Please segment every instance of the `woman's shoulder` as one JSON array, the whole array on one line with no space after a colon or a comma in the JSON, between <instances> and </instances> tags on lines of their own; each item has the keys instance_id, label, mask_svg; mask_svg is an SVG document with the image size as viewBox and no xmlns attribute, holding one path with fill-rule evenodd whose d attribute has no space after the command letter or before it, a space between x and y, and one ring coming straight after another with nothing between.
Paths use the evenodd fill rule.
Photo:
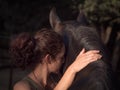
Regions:
<instances>
[{"instance_id":1,"label":"woman's shoulder","mask_svg":"<svg viewBox=\"0 0 120 90\"><path fill-rule=\"evenodd\" d=\"M23 80L22 80L18 82L14 85L13 90L31 90L30 87L29 83Z\"/></svg>"},{"instance_id":2,"label":"woman's shoulder","mask_svg":"<svg viewBox=\"0 0 120 90\"><path fill-rule=\"evenodd\" d=\"M28 77L24 77L21 81L17 82L14 86L14 89L12 90L44 90L45 88L41 86L40 86L34 81L29 77L27 76Z\"/></svg>"}]
</instances>

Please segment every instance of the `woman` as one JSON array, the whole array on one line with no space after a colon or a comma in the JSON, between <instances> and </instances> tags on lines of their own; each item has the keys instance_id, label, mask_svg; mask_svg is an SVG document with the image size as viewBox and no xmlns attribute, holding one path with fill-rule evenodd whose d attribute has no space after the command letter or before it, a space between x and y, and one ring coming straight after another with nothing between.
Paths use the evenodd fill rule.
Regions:
<instances>
[{"instance_id":1,"label":"woman","mask_svg":"<svg viewBox=\"0 0 120 90\"><path fill-rule=\"evenodd\" d=\"M27 76L20 81L15 84L14 86L14 90L47 90L51 89L51 88L48 83L49 83L48 76L49 78L50 73L59 73L59 70L61 66L64 61L65 47L63 42L61 38L58 34L51 30L44 29L37 32L34 37L32 37L27 33L23 33L19 35L15 39L11 41L10 48L11 53L14 60L15 64L23 69L30 69L31 71ZM93 61L97 60L97 59L101 58L101 55L99 55L99 51L97 50L92 50L87 52L83 49L77 57L75 61L70 65L61 79L55 87L54 85L54 90L67 90L71 84L74 78L76 73L86 66L88 64Z\"/></svg>"}]
</instances>

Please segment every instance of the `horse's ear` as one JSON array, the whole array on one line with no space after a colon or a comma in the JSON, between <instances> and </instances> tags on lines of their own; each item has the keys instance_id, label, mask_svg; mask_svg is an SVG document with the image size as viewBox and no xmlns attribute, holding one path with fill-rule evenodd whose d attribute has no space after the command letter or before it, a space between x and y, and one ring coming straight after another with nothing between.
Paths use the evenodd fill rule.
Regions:
<instances>
[{"instance_id":1,"label":"horse's ear","mask_svg":"<svg viewBox=\"0 0 120 90\"><path fill-rule=\"evenodd\" d=\"M78 22L82 25L88 25L89 23L86 16L85 15L84 11L82 10L84 9L80 9L77 19L77 23Z\"/></svg>"},{"instance_id":2,"label":"horse's ear","mask_svg":"<svg viewBox=\"0 0 120 90\"><path fill-rule=\"evenodd\" d=\"M50 11L49 19L51 27L55 30L59 28L55 28L58 27L61 25L61 21L57 15L56 13L56 9L55 8L51 8L53 9Z\"/></svg>"}]
</instances>

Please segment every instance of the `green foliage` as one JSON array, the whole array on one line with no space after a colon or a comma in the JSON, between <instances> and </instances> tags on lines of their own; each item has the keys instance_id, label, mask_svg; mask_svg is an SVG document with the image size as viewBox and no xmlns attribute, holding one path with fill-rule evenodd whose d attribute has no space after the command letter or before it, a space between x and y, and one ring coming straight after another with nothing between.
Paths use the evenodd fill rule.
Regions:
<instances>
[{"instance_id":1,"label":"green foliage","mask_svg":"<svg viewBox=\"0 0 120 90\"><path fill-rule=\"evenodd\" d=\"M84 2L84 0L71 0L71 3L70 0L69 1L70 3L70 7L75 10L77 10L79 5L79 4L83 4Z\"/></svg>"},{"instance_id":2,"label":"green foliage","mask_svg":"<svg viewBox=\"0 0 120 90\"><path fill-rule=\"evenodd\" d=\"M85 12L88 17L91 21L100 23L111 22L108 24L112 24L118 22L116 23L120 23L120 0L85 0L85 2L83 6Z\"/></svg>"}]
</instances>

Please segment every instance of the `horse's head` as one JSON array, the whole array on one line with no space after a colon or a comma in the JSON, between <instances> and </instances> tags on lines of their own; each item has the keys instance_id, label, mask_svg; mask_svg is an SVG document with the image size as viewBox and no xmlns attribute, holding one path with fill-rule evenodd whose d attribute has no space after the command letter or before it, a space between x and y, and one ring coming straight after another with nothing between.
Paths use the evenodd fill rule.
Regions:
<instances>
[{"instance_id":1,"label":"horse's head","mask_svg":"<svg viewBox=\"0 0 120 90\"><path fill-rule=\"evenodd\" d=\"M67 52L66 53L66 61L64 66L64 70L71 64L82 48L84 48L87 50L85 51L90 50L96 49L100 50L100 51L103 56L105 55L102 42L100 38L99 39L99 35L95 29L90 27L87 27L87 23L88 24L83 12L80 12L80 13L75 21L68 21L62 22L58 16L57 15L55 9L52 9L50 13L50 23L52 28L63 37L66 47Z\"/></svg>"},{"instance_id":2,"label":"horse's head","mask_svg":"<svg viewBox=\"0 0 120 90\"><path fill-rule=\"evenodd\" d=\"M86 19L83 12L80 13L75 21L64 21L66 22L61 21L59 17L57 15L54 9L52 9L50 13L50 23L52 28L58 33L62 36L66 46L66 59L65 63L63 67L63 71L73 62L78 54L83 47L84 49L85 47L86 51L95 49L100 50L101 55L103 56L100 60L93 62L88 65L82 70L78 73L77 74L75 80L72 85L71 84L70 90L117 90L114 88L118 87L115 85L117 85L114 78L113 77L110 69L108 69L108 65L104 62L106 62L106 60L110 60L105 56L107 56L105 50L104 46L100 37L96 29L89 27L88 26ZM107 63L109 62L111 61L107 61Z\"/></svg>"}]
</instances>

